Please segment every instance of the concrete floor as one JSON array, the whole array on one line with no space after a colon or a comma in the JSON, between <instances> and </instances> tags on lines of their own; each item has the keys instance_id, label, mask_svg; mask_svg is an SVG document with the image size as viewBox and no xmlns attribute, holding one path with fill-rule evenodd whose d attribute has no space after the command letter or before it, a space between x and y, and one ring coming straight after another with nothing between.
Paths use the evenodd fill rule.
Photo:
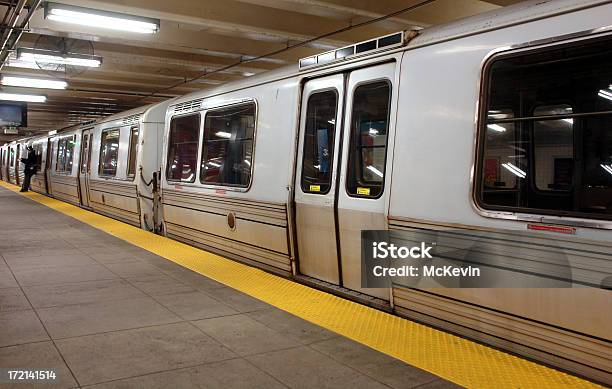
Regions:
<instances>
[{"instance_id":1,"label":"concrete floor","mask_svg":"<svg viewBox=\"0 0 612 389\"><path fill-rule=\"evenodd\" d=\"M59 382L41 387L150 388L388 388L450 388L456 386L435 376L321 328L150 253L5 189L0 187L0 368L57 369ZM17 388L32 387L28 384L15 384Z\"/></svg>"}]
</instances>

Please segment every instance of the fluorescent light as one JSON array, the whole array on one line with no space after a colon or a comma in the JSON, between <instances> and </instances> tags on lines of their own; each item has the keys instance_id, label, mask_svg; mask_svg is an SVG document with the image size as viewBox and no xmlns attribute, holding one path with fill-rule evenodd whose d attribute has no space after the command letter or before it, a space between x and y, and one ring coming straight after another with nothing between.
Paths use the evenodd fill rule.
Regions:
<instances>
[{"instance_id":1,"label":"fluorescent light","mask_svg":"<svg viewBox=\"0 0 612 389\"><path fill-rule=\"evenodd\" d=\"M18 51L18 60L23 60L23 61L40 63L59 64L88 67L99 67L101 64L101 57L93 56L85 56L72 53L66 53L65 55L59 52L55 51L35 49L30 49L20 48Z\"/></svg>"},{"instance_id":2,"label":"fluorescent light","mask_svg":"<svg viewBox=\"0 0 612 389\"><path fill-rule=\"evenodd\" d=\"M487 127L489 129L498 132L505 132L506 130L507 129L502 126L497 124L488 124Z\"/></svg>"},{"instance_id":3,"label":"fluorescent light","mask_svg":"<svg viewBox=\"0 0 612 389\"><path fill-rule=\"evenodd\" d=\"M526 177L526 173L522 170L517 167L511 163L505 163L501 165L503 166L503 167L515 175L521 178L525 178Z\"/></svg>"},{"instance_id":4,"label":"fluorescent light","mask_svg":"<svg viewBox=\"0 0 612 389\"><path fill-rule=\"evenodd\" d=\"M374 129L375 128L370 128L369 130L369 134L373 136L377 135L379 134L378 130Z\"/></svg>"},{"instance_id":5,"label":"fluorescent light","mask_svg":"<svg viewBox=\"0 0 612 389\"><path fill-rule=\"evenodd\" d=\"M600 164L600 166L610 174L612 175L612 165L608 166L609 165Z\"/></svg>"},{"instance_id":6,"label":"fluorescent light","mask_svg":"<svg viewBox=\"0 0 612 389\"><path fill-rule=\"evenodd\" d=\"M219 131L215 133L216 136L229 139L230 137L231 139L231 133L226 132L222 131Z\"/></svg>"},{"instance_id":7,"label":"fluorescent light","mask_svg":"<svg viewBox=\"0 0 612 389\"><path fill-rule=\"evenodd\" d=\"M101 28L148 34L156 33L159 29L160 23L159 19L148 18L120 13L99 10L56 3L47 2L45 8L45 19L62 22Z\"/></svg>"},{"instance_id":8,"label":"fluorescent light","mask_svg":"<svg viewBox=\"0 0 612 389\"><path fill-rule=\"evenodd\" d=\"M609 100L612 100L612 93L608 92L610 91L602 90L601 90L598 92L598 96L602 97Z\"/></svg>"},{"instance_id":9,"label":"fluorescent light","mask_svg":"<svg viewBox=\"0 0 612 389\"><path fill-rule=\"evenodd\" d=\"M249 166L251 166L251 161L250 161L246 159L243 161Z\"/></svg>"},{"instance_id":10,"label":"fluorescent light","mask_svg":"<svg viewBox=\"0 0 612 389\"><path fill-rule=\"evenodd\" d=\"M66 89L67 85L67 82L58 80L53 80L33 78L13 76L2 76L2 84L7 86L30 87L35 88L58 89Z\"/></svg>"},{"instance_id":11,"label":"fluorescent light","mask_svg":"<svg viewBox=\"0 0 612 389\"><path fill-rule=\"evenodd\" d=\"M215 167L221 167L222 165L218 163L210 161L206 163L209 165Z\"/></svg>"},{"instance_id":12,"label":"fluorescent light","mask_svg":"<svg viewBox=\"0 0 612 389\"><path fill-rule=\"evenodd\" d=\"M378 176L382 178L383 177L383 173L377 169L373 166L372 165L368 165L367 168L369 170Z\"/></svg>"},{"instance_id":13,"label":"fluorescent light","mask_svg":"<svg viewBox=\"0 0 612 389\"><path fill-rule=\"evenodd\" d=\"M49 134L47 135L52 136L57 134L57 130L52 130L47 133Z\"/></svg>"},{"instance_id":14,"label":"fluorescent light","mask_svg":"<svg viewBox=\"0 0 612 389\"><path fill-rule=\"evenodd\" d=\"M566 119L562 119L563 121L573 125L574 122L573 119L569 118L564 118Z\"/></svg>"},{"instance_id":15,"label":"fluorescent light","mask_svg":"<svg viewBox=\"0 0 612 389\"><path fill-rule=\"evenodd\" d=\"M44 103L46 100L46 96L42 95L34 95L24 94L8 93L0 92L0 100L16 101L25 102L33 102Z\"/></svg>"}]
</instances>

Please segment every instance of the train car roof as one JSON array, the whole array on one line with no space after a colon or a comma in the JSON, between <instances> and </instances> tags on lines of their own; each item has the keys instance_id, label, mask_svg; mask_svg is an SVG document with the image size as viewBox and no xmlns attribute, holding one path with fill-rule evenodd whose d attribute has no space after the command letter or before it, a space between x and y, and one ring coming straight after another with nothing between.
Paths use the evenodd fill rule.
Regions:
<instances>
[{"instance_id":1,"label":"train car roof","mask_svg":"<svg viewBox=\"0 0 612 389\"><path fill-rule=\"evenodd\" d=\"M410 40L407 45L393 51L409 50L420 47L482 33L548 17L554 16L607 3L610 0L531 0L458 20L453 22L420 30L417 36ZM286 78L308 73L307 71L299 72L297 63L240 80L232 81L214 88L194 92L174 99L169 105L171 106L196 99L205 98ZM341 65L346 62L341 61L336 63L311 69L315 71ZM366 55L358 59L363 60L373 57ZM381 51L374 54L381 55Z\"/></svg>"}]
</instances>

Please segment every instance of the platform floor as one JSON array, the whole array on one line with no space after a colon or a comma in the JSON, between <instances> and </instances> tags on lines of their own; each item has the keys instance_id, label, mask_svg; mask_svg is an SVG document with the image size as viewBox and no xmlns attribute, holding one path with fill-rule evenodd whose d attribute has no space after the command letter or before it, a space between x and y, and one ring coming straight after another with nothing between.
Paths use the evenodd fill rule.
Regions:
<instances>
[{"instance_id":1,"label":"platform floor","mask_svg":"<svg viewBox=\"0 0 612 389\"><path fill-rule=\"evenodd\" d=\"M4 188L0 187L0 368L16 368L57 369L60 380L58 387L133 388L187 388L194 387L217 388L420 388L425 389L458 387L445 380L315 325L110 235ZM18 389L31 385L17 384Z\"/></svg>"}]
</instances>

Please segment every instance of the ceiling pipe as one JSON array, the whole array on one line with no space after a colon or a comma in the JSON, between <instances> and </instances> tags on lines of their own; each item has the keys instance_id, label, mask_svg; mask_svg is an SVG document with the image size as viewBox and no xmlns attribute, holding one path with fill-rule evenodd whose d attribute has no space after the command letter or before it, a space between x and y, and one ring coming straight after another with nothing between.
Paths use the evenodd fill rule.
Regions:
<instances>
[{"instance_id":1,"label":"ceiling pipe","mask_svg":"<svg viewBox=\"0 0 612 389\"><path fill-rule=\"evenodd\" d=\"M29 22L32 18L34 13L41 4L42 0L35 0L29 8L29 11L17 29L16 27L19 17L23 11L27 0L20 0L9 23L10 27L5 31L6 37L3 35L2 43L0 47L0 70L4 67L10 52L14 51L17 44Z\"/></svg>"}]
</instances>

